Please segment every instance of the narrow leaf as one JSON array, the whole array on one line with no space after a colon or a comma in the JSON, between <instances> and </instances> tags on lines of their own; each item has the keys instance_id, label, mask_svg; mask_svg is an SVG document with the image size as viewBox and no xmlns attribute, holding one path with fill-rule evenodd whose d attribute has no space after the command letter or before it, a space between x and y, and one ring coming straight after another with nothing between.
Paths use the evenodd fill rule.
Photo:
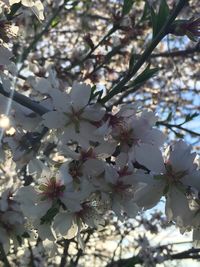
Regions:
<instances>
[{"instance_id":1,"label":"narrow leaf","mask_svg":"<svg viewBox=\"0 0 200 267\"><path fill-rule=\"evenodd\" d=\"M124 0L122 14L125 15L129 13L131 9L134 2L134 0Z\"/></svg>"}]
</instances>

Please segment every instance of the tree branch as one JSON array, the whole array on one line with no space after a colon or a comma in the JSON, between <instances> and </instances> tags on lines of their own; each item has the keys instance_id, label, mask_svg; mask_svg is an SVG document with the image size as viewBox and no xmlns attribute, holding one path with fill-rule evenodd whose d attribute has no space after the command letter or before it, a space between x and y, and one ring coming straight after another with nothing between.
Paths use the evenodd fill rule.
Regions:
<instances>
[{"instance_id":1,"label":"tree branch","mask_svg":"<svg viewBox=\"0 0 200 267\"><path fill-rule=\"evenodd\" d=\"M191 248L191 249L178 253L167 256L167 254L163 261L173 260L188 259L200 259L200 249ZM135 264L142 264L144 261L144 259L138 256L134 256L126 259L120 259L112 263L108 263L106 267L126 267L135 266Z\"/></svg>"},{"instance_id":2,"label":"tree branch","mask_svg":"<svg viewBox=\"0 0 200 267\"><path fill-rule=\"evenodd\" d=\"M49 110L38 103L23 95L15 91L12 97L14 101L31 110L35 112L40 115L42 115L49 111ZM12 94L9 92L5 91L2 84L0 82L0 94L4 95L6 97L10 98Z\"/></svg>"},{"instance_id":3,"label":"tree branch","mask_svg":"<svg viewBox=\"0 0 200 267\"><path fill-rule=\"evenodd\" d=\"M37 43L48 30L51 25L53 21L59 14L69 0L65 0L61 6L57 9L49 20L46 24L46 25L42 31L36 35L34 39L30 44L23 52L21 56L19 56L17 61L24 62L24 61L28 56L30 52L34 49ZM73 7L72 8L79 2L77 1L73 3Z\"/></svg>"},{"instance_id":4,"label":"tree branch","mask_svg":"<svg viewBox=\"0 0 200 267\"><path fill-rule=\"evenodd\" d=\"M143 65L151 55L151 54L156 47L159 43L165 36L168 32L168 30L170 26L178 15L184 6L187 2L187 0L180 0L178 4L174 10L173 9L172 13L167 21L161 29L160 31L152 41L151 43L146 49L138 60L134 66L131 71L129 69L128 71L124 78L104 97L101 99L101 103L104 104L114 96L119 93L123 91L123 88L126 83L132 78Z\"/></svg>"},{"instance_id":5,"label":"tree branch","mask_svg":"<svg viewBox=\"0 0 200 267\"><path fill-rule=\"evenodd\" d=\"M186 128L181 126L181 125L172 124L161 121L159 121L155 124L157 125L161 125L165 126L170 129L173 130L173 128L177 128L178 129L186 132L192 135L196 136L200 136L200 133L195 132Z\"/></svg>"}]
</instances>

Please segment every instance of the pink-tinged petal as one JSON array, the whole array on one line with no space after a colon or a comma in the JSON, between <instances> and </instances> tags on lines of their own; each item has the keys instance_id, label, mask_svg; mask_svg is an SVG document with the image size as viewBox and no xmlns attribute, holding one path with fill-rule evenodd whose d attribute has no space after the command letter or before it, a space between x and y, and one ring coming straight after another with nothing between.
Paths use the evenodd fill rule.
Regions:
<instances>
[{"instance_id":1,"label":"pink-tinged petal","mask_svg":"<svg viewBox=\"0 0 200 267\"><path fill-rule=\"evenodd\" d=\"M61 234L59 235L65 236L71 227L72 226L73 218L72 214L71 214L67 212L63 212L58 214L57 214L54 219L53 224L52 226L56 233Z\"/></svg>"},{"instance_id":2,"label":"pink-tinged petal","mask_svg":"<svg viewBox=\"0 0 200 267\"><path fill-rule=\"evenodd\" d=\"M141 144L137 146L135 146L135 155L136 161L147 168L151 171L159 173L161 173L165 172L165 168L161 151L156 147L152 145L148 144Z\"/></svg>"},{"instance_id":3,"label":"pink-tinged petal","mask_svg":"<svg viewBox=\"0 0 200 267\"><path fill-rule=\"evenodd\" d=\"M88 85L84 84L80 84L76 82L75 82L72 87L72 89L70 93L71 97L72 104L75 111L77 111L81 110L81 109L86 107L89 101L91 93L91 87Z\"/></svg>"},{"instance_id":4,"label":"pink-tinged petal","mask_svg":"<svg viewBox=\"0 0 200 267\"><path fill-rule=\"evenodd\" d=\"M51 111L47 113L42 116L43 118L43 124L47 127L51 129L55 129L62 128L69 122L68 117L66 116L62 113L58 111Z\"/></svg>"}]
</instances>

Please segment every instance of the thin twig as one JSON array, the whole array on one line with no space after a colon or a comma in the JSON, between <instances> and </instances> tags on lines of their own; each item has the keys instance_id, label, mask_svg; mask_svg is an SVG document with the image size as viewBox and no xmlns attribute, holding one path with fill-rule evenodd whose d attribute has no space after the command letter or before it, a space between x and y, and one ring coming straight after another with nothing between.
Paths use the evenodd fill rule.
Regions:
<instances>
[{"instance_id":1,"label":"thin twig","mask_svg":"<svg viewBox=\"0 0 200 267\"><path fill-rule=\"evenodd\" d=\"M186 128L181 126L182 125L177 124L179 125L167 123L162 121L159 121L155 124L157 125L161 125L165 126L170 129L174 132L175 132L173 129L173 128L177 128L178 129L186 132L192 135L196 136L200 136L200 133L195 132Z\"/></svg>"},{"instance_id":2,"label":"thin twig","mask_svg":"<svg viewBox=\"0 0 200 267\"><path fill-rule=\"evenodd\" d=\"M69 0L65 0L61 6L54 12L52 16L46 24L46 25L42 31L36 35L34 39L26 49L24 50L22 55L20 55L17 61L24 62L24 61L28 56L30 52L34 49L35 49L36 45L38 42L42 37L48 30L54 20L59 14ZM73 3L73 7L72 7L73 9L76 3L77 5L78 1L77 1Z\"/></svg>"}]
</instances>

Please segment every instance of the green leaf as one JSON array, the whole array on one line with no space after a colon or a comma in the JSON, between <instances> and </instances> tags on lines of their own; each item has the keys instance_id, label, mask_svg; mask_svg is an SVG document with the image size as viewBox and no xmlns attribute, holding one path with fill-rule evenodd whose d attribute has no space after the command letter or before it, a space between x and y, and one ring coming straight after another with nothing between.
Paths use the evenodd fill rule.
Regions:
<instances>
[{"instance_id":1,"label":"green leaf","mask_svg":"<svg viewBox=\"0 0 200 267\"><path fill-rule=\"evenodd\" d=\"M154 175L154 177L153 175L154 179L159 180L161 180L165 177L162 175Z\"/></svg>"},{"instance_id":2,"label":"green leaf","mask_svg":"<svg viewBox=\"0 0 200 267\"><path fill-rule=\"evenodd\" d=\"M186 122L188 122L192 120L196 117L199 116L199 113L196 112L192 114L187 114L185 120L184 124Z\"/></svg>"},{"instance_id":3,"label":"green leaf","mask_svg":"<svg viewBox=\"0 0 200 267\"><path fill-rule=\"evenodd\" d=\"M60 20L59 16L58 16L56 17L55 17L51 23L51 27L53 28L57 26L59 24Z\"/></svg>"},{"instance_id":4,"label":"green leaf","mask_svg":"<svg viewBox=\"0 0 200 267\"><path fill-rule=\"evenodd\" d=\"M146 69L135 79L132 85L136 86L137 85L145 82L154 76L156 76L154 75L158 72L159 68L154 68L150 69L149 64Z\"/></svg>"},{"instance_id":5,"label":"green leaf","mask_svg":"<svg viewBox=\"0 0 200 267\"><path fill-rule=\"evenodd\" d=\"M90 98L89 103L94 99L95 99L96 97L98 102L101 98L103 93L103 90L99 90L96 86L97 85L94 85L91 90L91 94Z\"/></svg>"},{"instance_id":6,"label":"green leaf","mask_svg":"<svg viewBox=\"0 0 200 267\"><path fill-rule=\"evenodd\" d=\"M142 261L140 257L138 256L134 256L129 259L124 260L127 262L123 264L123 261L121 265L121 266L128 267L132 267L142 263Z\"/></svg>"},{"instance_id":7,"label":"green leaf","mask_svg":"<svg viewBox=\"0 0 200 267\"><path fill-rule=\"evenodd\" d=\"M163 192L164 196L165 195L168 193L170 187L169 184L167 184L164 189Z\"/></svg>"},{"instance_id":8,"label":"green leaf","mask_svg":"<svg viewBox=\"0 0 200 267\"><path fill-rule=\"evenodd\" d=\"M124 0L122 14L125 15L129 13L133 5L134 1L135 0Z\"/></svg>"},{"instance_id":9,"label":"green leaf","mask_svg":"<svg viewBox=\"0 0 200 267\"><path fill-rule=\"evenodd\" d=\"M151 15L151 10L149 5L148 2L145 2L145 4L142 16L140 20L141 22L144 21L149 20L149 19Z\"/></svg>"},{"instance_id":10,"label":"green leaf","mask_svg":"<svg viewBox=\"0 0 200 267\"><path fill-rule=\"evenodd\" d=\"M155 37L157 30L157 16L155 12L151 6L151 19L153 31L153 39Z\"/></svg>"},{"instance_id":11,"label":"green leaf","mask_svg":"<svg viewBox=\"0 0 200 267\"><path fill-rule=\"evenodd\" d=\"M20 8L22 5L20 1L19 3L17 3L13 4L10 8L10 12L8 13L5 12L5 13L7 20L11 20L15 18L13 17L15 17L17 12Z\"/></svg>"},{"instance_id":12,"label":"green leaf","mask_svg":"<svg viewBox=\"0 0 200 267\"><path fill-rule=\"evenodd\" d=\"M177 138L182 138L180 139L184 138L184 135L178 132L175 132L175 134Z\"/></svg>"},{"instance_id":13,"label":"green leaf","mask_svg":"<svg viewBox=\"0 0 200 267\"><path fill-rule=\"evenodd\" d=\"M133 52L132 54L129 61L129 70L132 71L132 69L135 63L136 57L135 59L135 55Z\"/></svg>"},{"instance_id":14,"label":"green leaf","mask_svg":"<svg viewBox=\"0 0 200 267\"><path fill-rule=\"evenodd\" d=\"M55 204L49 209L48 210L44 216L43 217L42 216L40 220L41 224L50 224L55 216L56 216L59 211L59 205L57 204Z\"/></svg>"},{"instance_id":15,"label":"green leaf","mask_svg":"<svg viewBox=\"0 0 200 267\"><path fill-rule=\"evenodd\" d=\"M18 235L17 234L16 238L18 242L19 246L22 246L22 238Z\"/></svg>"},{"instance_id":16,"label":"green leaf","mask_svg":"<svg viewBox=\"0 0 200 267\"><path fill-rule=\"evenodd\" d=\"M168 6L166 0L161 0L158 12L156 13L152 7L151 8L151 15L153 30L153 38L155 37L163 26L167 19L170 11Z\"/></svg>"},{"instance_id":17,"label":"green leaf","mask_svg":"<svg viewBox=\"0 0 200 267\"><path fill-rule=\"evenodd\" d=\"M170 122L168 121L171 121L172 117L172 112L170 112L167 117L166 120L166 121Z\"/></svg>"}]
</instances>

